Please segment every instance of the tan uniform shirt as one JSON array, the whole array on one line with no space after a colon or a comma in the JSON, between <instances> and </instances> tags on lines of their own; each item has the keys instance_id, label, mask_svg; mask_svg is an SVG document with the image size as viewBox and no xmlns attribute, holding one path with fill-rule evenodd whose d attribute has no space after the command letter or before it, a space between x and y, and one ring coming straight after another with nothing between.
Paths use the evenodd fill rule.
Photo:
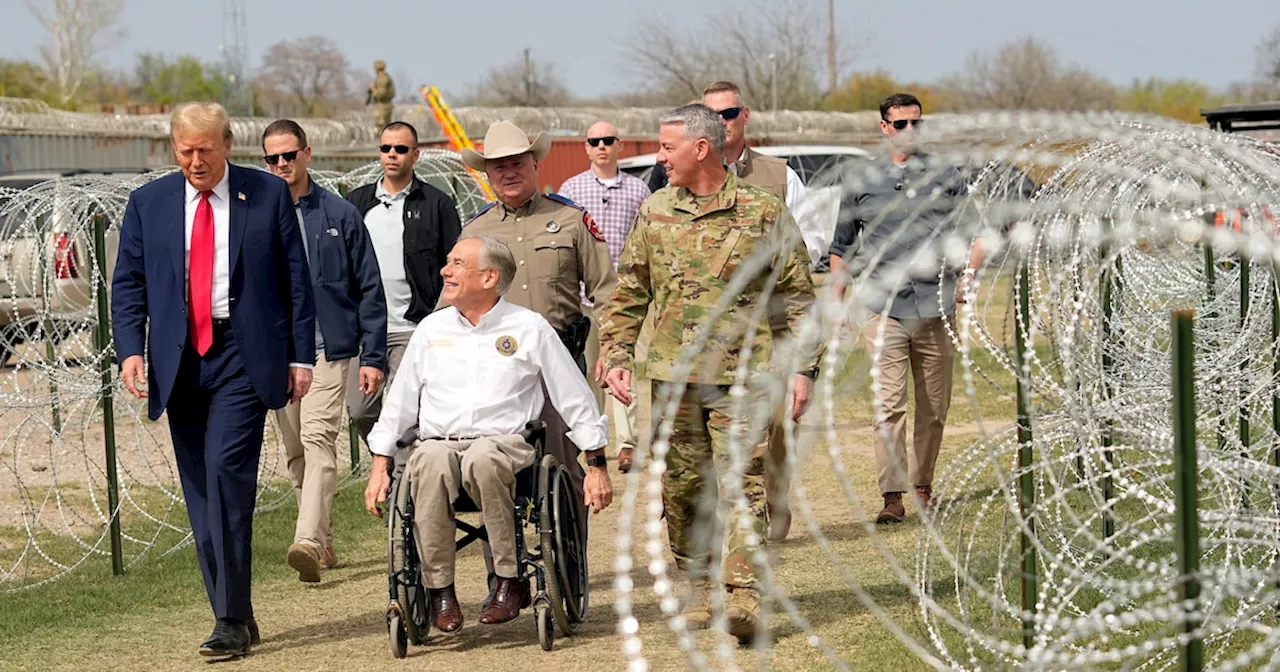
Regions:
<instances>
[{"instance_id":1,"label":"tan uniform shirt","mask_svg":"<svg viewBox=\"0 0 1280 672\"><path fill-rule=\"evenodd\" d=\"M618 279L606 242L587 212L558 195L535 193L528 202L514 210L499 201L485 208L464 226L464 233L480 233L494 236L507 244L516 259L517 273L504 299L539 313L557 330L563 330L570 318L582 313L580 282L585 286L586 296L596 307L597 318L608 302Z\"/></svg>"}]
</instances>

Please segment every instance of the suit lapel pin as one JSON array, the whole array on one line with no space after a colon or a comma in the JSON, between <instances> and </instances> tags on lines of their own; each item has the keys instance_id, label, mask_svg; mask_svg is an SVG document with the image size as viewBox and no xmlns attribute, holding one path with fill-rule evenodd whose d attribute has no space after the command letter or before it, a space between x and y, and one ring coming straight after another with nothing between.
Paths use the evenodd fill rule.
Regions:
<instances>
[{"instance_id":1,"label":"suit lapel pin","mask_svg":"<svg viewBox=\"0 0 1280 672\"><path fill-rule=\"evenodd\" d=\"M246 201L246 197L244 193L242 192L237 192L237 194L238 200L242 201Z\"/></svg>"}]
</instances>

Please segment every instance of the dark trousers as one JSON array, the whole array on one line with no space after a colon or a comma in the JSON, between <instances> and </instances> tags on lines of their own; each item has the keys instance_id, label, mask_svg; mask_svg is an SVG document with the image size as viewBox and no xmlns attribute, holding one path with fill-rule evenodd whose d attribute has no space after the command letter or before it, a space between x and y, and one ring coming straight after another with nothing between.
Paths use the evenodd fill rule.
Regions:
<instances>
[{"instance_id":1,"label":"dark trousers","mask_svg":"<svg viewBox=\"0 0 1280 672\"><path fill-rule=\"evenodd\" d=\"M251 600L252 528L256 496L257 478L267 408L251 385L230 328L219 322L211 349L201 358L188 341L167 410L172 440L201 572L215 617L244 621L253 615Z\"/></svg>"}]
</instances>

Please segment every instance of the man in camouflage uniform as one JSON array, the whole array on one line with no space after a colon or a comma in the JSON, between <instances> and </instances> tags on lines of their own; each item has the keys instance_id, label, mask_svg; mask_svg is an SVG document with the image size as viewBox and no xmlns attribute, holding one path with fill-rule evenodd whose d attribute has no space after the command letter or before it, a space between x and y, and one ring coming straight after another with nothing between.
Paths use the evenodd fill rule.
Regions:
<instances>
[{"instance_id":1,"label":"man in camouflage uniform","mask_svg":"<svg viewBox=\"0 0 1280 672\"><path fill-rule=\"evenodd\" d=\"M392 79L387 73L384 60L377 60L374 64L376 74L374 82L369 85L369 92L368 101L373 103L375 107L375 127L380 132L391 121L395 89Z\"/></svg>"},{"instance_id":2,"label":"man in camouflage uniform","mask_svg":"<svg viewBox=\"0 0 1280 672\"><path fill-rule=\"evenodd\" d=\"M680 394L666 465L663 497L670 543L678 566L688 573L696 598L683 612L692 627L706 627L711 622L709 568L712 540L722 539L701 530L720 528L699 504L713 495L731 470L732 449L745 439L752 443L741 483L749 511L733 510L728 526L728 548L724 563L724 581L730 594L726 616L730 633L745 643L755 637L760 597L751 545L764 543L768 524L763 473L771 403L767 383L776 368L791 360L780 355L778 346L795 339L814 296L807 253L798 227L782 200L726 171L722 158L726 130L718 115L702 104L691 104L662 117L658 160L667 170L670 184L644 202L619 260L618 285L603 314L600 331L610 391L624 404L630 403L636 339L651 312L655 323L644 366L655 386L653 408L663 408L662 397ZM816 372L817 353L806 356L802 372L789 376L793 418L798 418L806 408ZM731 397L748 331L752 333L745 408ZM741 269L751 268L752 278L714 321L710 318ZM676 371L682 352L696 343L700 351L689 374ZM753 317L762 303L779 308L760 321ZM770 288L769 274L776 274L776 284Z\"/></svg>"},{"instance_id":3,"label":"man in camouflage uniform","mask_svg":"<svg viewBox=\"0 0 1280 672\"><path fill-rule=\"evenodd\" d=\"M508 120L492 123L484 137L483 154L466 148L462 153L465 164L486 174L497 198L463 226L466 233L491 235L507 244L517 261L517 274L503 299L541 314L564 340L585 376L584 345L591 326L590 319L582 314L581 287L585 284L586 296L596 307L605 304L616 283L616 273L605 239L587 212L563 196L539 192L537 164L550 150L550 137L542 133L531 143L526 133ZM580 464L578 448L565 436L568 430L558 413L548 403L541 417L547 424L545 449L569 469L577 500L597 512L607 506L613 497L604 450L588 452L586 472ZM593 363L596 381L603 382L603 358ZM585 510L579 513L585 534L587 517Z\"/></svg>"}]
</instances>

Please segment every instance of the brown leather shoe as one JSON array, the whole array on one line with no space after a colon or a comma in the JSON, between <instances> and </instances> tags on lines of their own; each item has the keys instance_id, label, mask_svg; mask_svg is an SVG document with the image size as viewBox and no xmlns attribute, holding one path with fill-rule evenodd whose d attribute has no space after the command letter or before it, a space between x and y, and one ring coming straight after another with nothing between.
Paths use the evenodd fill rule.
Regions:
<instances>
[{"instance_id":1,"label":"brown leather shoe","mask_svg":"<svg viewBox=\"0 0 1280 672\"><path fill-rule=\"evenodd\" d=\"M287 553L287 561L289 566L297 571L301 582L318 583L321 579L320 574L323 567L323 563L321 550L313 544L304 541L295 543L289 546Z\"/></svg>"},{"instance_id":2,"label":"brown leather shoe","mask_svg":"<svg viewBox=\"0 0 1280 672\"><path fill-rule=\"evenodd\" d=\"M634 457L634 450L630 448L624 448L619 451L618 458L618 471L625 474L631 470Z\"/></svg>"},{"instance_id":3,"label":"brown leather shoe","mask_svg":"<svg viewBox=\"0 0 1280 672\"><path fill-rule=\"evenodd\" d=\"M933 497L932 489L930 485L917 485L915 488L915 495L917 500L918 506L921 511L931 510L936 506L936 501Z\"/></svg>"},{"instance_id":4,"label":"brown leather shoe","mask_svg":"<svg viewBox=\"0 0 1280 672\"><path fill-rule=\"evenodd\" d=\"M482 624L499 624L513 620L519 615L521 608L529 606L530 600L528 582L499 576L497 580L497 585L493 600L485 609L478 620Z\"/></svg>"},{"instance_id":5,"label":"brown leather shoe","mask_svg":"<svg viewBox=\"0 0 1280 672\"><path fill-rule=\"evenodd\" d=\"M899 523L905 519L905 509L902 502L902 493L895 492L883 494L884 503L884 507L875 520L877 524Z\"/></svg>"},{"instance_id":6,"label":"brown leather shoe","mask_svg":"<svg viewBox=\"0 0 1280 672\"><path fill-rule=\"evenodd\" d=\"M463 625L463 615L455 593L454 584L441 589L428 589L427 601L428 605L428 612L431 616L432 625L441 632L450 633L458 631Z\"/></svg>"}]
</instances>

